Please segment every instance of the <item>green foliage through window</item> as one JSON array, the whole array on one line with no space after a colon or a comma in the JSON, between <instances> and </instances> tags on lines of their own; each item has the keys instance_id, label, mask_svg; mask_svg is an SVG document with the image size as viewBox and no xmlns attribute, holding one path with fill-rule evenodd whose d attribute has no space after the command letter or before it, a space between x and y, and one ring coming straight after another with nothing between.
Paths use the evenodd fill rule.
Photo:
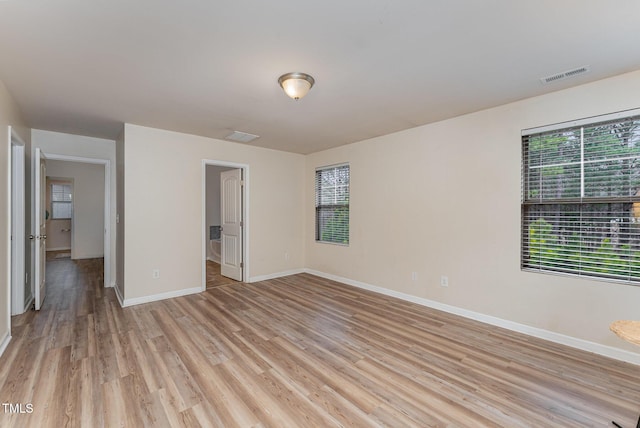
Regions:
<instances>
[{"instance_id":1,"label":"green foliage through window","mask_svg":"<svg viewBox=\"0 0 640 428\"><path fill-rule=\"evenodd\" d=\"M522 256L521 263L523 268L615 279L636 282L640 280L640 117L618 116L597 122L523 135L523 149Z\"/></svg>"},{"instance_id":2,"label":"green foliage through window","mask_svg":"<svg viewBox=\"0 0 640 428\"><path fill-rule=\"evenodd\" d=\"M316 170L316 241L344 244L349 244L349 197L350 175L349 165L342 165L323 168Z\"/></svg>"}]
</instances>

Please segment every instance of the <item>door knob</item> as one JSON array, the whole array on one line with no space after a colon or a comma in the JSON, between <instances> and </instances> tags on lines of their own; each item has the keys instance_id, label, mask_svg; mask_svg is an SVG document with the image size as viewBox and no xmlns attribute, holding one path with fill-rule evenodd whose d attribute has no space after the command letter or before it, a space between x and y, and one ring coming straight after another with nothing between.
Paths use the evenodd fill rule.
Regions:
<instances>
[{"instance_id":1,"label":"door knob","mask_svg":"<svg viewBox=\"0 0 640 428\"><path fill-rule=\"evenodd\" d=\"M31 240L35 239L35 236L31 234L27 237Z\"/></svg>"}]
</instances>

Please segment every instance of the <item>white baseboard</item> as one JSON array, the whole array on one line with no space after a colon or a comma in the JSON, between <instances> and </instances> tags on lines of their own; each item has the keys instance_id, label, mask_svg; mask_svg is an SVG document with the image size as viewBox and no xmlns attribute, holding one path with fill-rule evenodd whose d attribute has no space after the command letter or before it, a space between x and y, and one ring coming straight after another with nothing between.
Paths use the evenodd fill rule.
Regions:
<instances>
[{"instance_id":1,"label":"white baseboard","mask_svg":"<svg viewBox=\"0 0 640 428\"><path fill-rule=\"evenodd\" d=\"M52 251L71 251L71 248L69 247L59 247L55 248L47 248L46 250L47 252Z\"/></svg>"},{"instance_id":2,"label":"white baseboard","mask_svg":"<svg viewBox=\"0 0 640 428\"><path fill-rule=\"evenodd\" d=\"M187 295L196 294L204 291L203 287L194 287L194 288L178 290L169 292L135 298L129 299L125 299L121 302L121 306L124 307L132 306L140 304L153 302L171 298L179 297Z\"/></svg>"},{"instance_id":3,"label":"white baseboard","mask_svg":"<svg viewBox=\"0 0 640 428\"><path fill-rule=\"evenodd\" d=\"M113 286L116 296L121 307L124 307L124 299L122 295L121 296L120 291L116 284L115 283L111 286Z\"/></svg>"},{"instance_id":4,"label":"white baseboard","mask_svg":"<svg viewBox=\"0 0 640 428\"><path fill-rule=\"evenodd\" d=\"M268 280L302 273L307 272L307 269L296 269L292 270L280 272L271 274L263 275L256 276L249 278L248 282L250 283Z\"/></svg>"},{"instance_id":5,"label":"white baseboard","mask_svg":"<svg viewBox=\"0 0 640 428\"><path fill-rule=\"evenodd\" d=\"M9 332L8 332L0 343L0 356L2 356L12 338Z\"/></svg>"},{"instance_id":6,"label":"white baseboard","mask_svg":"<svg viewBox=\"0 0 640 428\"><path fill-rule=\"evenodd\" d=\"M640 365L640 354L635 353L612 347L565 335L503 319L426 299L342 277L304 268L304 272L321 277L396 298L464 317L531 336L579 349L633 364Z\"/></svg>"},{"instance_id":7,"label":"white baseboard","mask_svg":"<svg viewBox=\"0 0 640 428\"><path fill-rule=\"evenodd\" d=\"M210 261L215 263L220 264L220 259L216 259L211 257L207 257L207 261Z\"/></svg>"},{"instance_id":8,"label":"white baseboard","mask_svg":"<svg viewBox=\"0 0 640 428\"><path fill-rule=\"evenodd\" d=\"M122 307L126 307L146 303L193 294L196 294L205 291L205 288L199 287L188 289L174 291L170 292L130 299L125 299L120 294L118 287L114 286L115 291L119 302ZM257 282L302 273L306 271L303 269L297 269L270 274L251 277L247 282Z\"/></svg>"},{"instance_id":9,"label":"white baseboard","mask_svg":"<svg viewBox=\"0 0 640 428\"><path fill-rule=\"evenodd\" d=\"M89 255L75 256L75 258L72 254L72 259L75 260L93 259L100 258L104 258L104 254L98 254L96 255Z\"/></svg>"}]
</instances>

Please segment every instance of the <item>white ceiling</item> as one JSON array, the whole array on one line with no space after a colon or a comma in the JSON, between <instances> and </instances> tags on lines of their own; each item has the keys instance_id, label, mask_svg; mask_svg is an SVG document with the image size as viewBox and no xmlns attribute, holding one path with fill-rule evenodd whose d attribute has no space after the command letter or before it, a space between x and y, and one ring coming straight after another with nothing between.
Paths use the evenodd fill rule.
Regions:
<instances>
[{"instance_id":1,"label":"white ceiling","mask_svg":"<svg viewBox=\"0 0 640 428\"><path fill-rule=\"evenodd\" d=\"M237 130L261 136L249 144L301 153L310 153L635 70L640 68L640 1L634 0L517 0L394 0L327 0L321 1L259 0L0 0L0 76L21 109L29 127L114 139L125 122L218 138ZM277 82L279 75L293 71L308 72L317 82L305 99L294 101L285 96ZM588 65L590 73L543 86L539 78Z\"/></svg>"}]
</instances>

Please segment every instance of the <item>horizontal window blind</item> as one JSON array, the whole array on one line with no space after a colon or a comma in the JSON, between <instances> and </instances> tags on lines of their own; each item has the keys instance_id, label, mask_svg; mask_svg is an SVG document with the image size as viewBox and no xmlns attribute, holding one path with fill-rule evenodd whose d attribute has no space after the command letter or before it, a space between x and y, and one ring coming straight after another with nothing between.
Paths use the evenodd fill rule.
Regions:
<instances>
[{"instance_id":1,"label":"horizontal window blind","mask_svg":"<svg viewBox=\"0 0 640 428\"><path fill-rule=\"evenodd\" d=\"M522 243L521 266L526 269L582 275L636 282L640 280L640 115L592 122L523 135L522 140L523 193L522 200Z\"/></svg>"},{"instance_id":2,"label":"horizontal window blind","mask_svg":"<svg viewBox=\"0 0 640 428\"><path fill-rule=\"evenodd\" d=\"M72 196L71 185L65 184L51 184L51 199L52 219L70 219L72 216Z\"/></svg>"},{"instance_id":3,"label":"horizontal window blind","mask_svg":"<svg viewBox=\"0 0 640 428\"><path fill-rule=\"evenodd\" d=\"M350 169L348 164L321 168L316 170L315 184L316 190L316 241L345 244L349 244L349 203Z\"/></svg>"}]
</instances>

